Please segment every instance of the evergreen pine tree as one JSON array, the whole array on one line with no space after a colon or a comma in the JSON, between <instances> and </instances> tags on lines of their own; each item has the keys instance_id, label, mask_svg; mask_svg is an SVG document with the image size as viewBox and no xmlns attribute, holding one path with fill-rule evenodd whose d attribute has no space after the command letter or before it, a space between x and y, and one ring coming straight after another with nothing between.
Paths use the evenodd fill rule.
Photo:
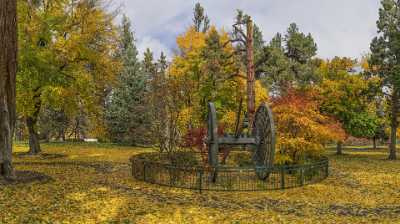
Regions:
<instances>
[{"instance_id":1,"label":"evergreen pine tree","mask_svg":"<svg viewBox=\"0 0 400 224\"><path fill-rule=\"evenodd\" d=\"M106 114L106 118L109 130L111 141L134 145L148 144L149 122L147 110L147 106L145 97L147 88L147 74L142 68L140 61L138 59L138 52L135 44L135 40L131 28L131 24L128 18L124 15L122 23L122 27L120 51L120 57L123 63L123 68L121 73L118 78L118 84L112 91L109 97Z\"/></svg>"},{"instance_id":2,"label":"evergreen pine tree","mask_svg":"<svg viewBox=\"0 0 400 224\"><path fill-rule=\"evenodd\" d=\"M292 84L294 84L298 87L302 87L318 81L315 75L313 66L312 59L316 54L317 50L317 46L313 38L310 33L306 35L305 33L300 32L298 27L295 23L291 23L289 27L285 36L286 48L285 53L289 60L290 64L290 69L293 74L293 80L296 82Z\"/></svg>"},{"instance_id":3,"label":"evergreen pine tree","mask_svg":"<svg viewBox=\"0 0 400 224\"><path fill-rule=\"evenodd\" d=\"M378 34L372 41L370 46L372 54L371 56L370 63L374 73L375 73L381 77L384 89L390 104L390 122L391 132L390 136L389 157L390 160L395 160L396 158L397 131L399 124L398 118L400 109L400 74L399 76L400 68L400 50L399 46L400 40L400 1L394 0L381 0L381 7L379 11L379 18L377 22Z\"/></svg>"},{"instance_id":4,"label":"evergreen pine tree","mask_svg":"<svg viewBox=\"0 0 400 224\"><path fill-rule=\"evenodd\" d=\"M201 5L200 3L196 3L194 10L193 21L195 29L197 32L201 32L205 33L210 27L210 21L207 15L205 14L204 9Z\"/></svg>"}]
</instances>

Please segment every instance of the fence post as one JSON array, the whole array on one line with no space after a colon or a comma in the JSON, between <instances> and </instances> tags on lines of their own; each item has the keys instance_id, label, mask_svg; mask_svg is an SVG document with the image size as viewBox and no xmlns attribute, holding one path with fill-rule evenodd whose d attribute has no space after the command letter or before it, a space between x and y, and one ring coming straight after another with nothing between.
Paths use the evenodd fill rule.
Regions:
<instances>
[{"instance_id":1,"label":"fence post","mask_svg":"<svg viewBox=\"0 0 400 224\"><path fill-rule=\"evenodd\" d=\"M135 172L136 174L135 169L136 171L135 166L136 166L135 161L131 160L132 172L132 176L135 177L136 177Z\"/></svg>"},{"instance_id":2,"label":"fence post","mask_svg":"<svg viewBox=\"0 0 400 224\"><path fill-rule=\"evenodd\" d=\"M304 167L301 167L300 171L301 185L302 187L304 184L305 180L304 171Z\"/></svg>"},{"instance_id":3,"label":"fence post","mask_svg":"<svg viewBox=\"0 0 400 224\"><path fill-rule=\"evenodd\" d=\"M143 181L146 181L146 162L144 162L143 165Z\"/></svg>"},{"instance_id":4,"label":"fence post","mask_svg":"<svg viewBox=\"0 0 400 224\"><path fill-rule=\"evenodd\" d=\"M326 161L325 166L325 172L326 176L324 177L328 177L329 175L329 161Z\"/></svg>"},{"instance_id":5,"label":"fence post","mask_svg":"<svg viewBox=\"0 0 400 224\"><path fill-rule=\"evenodd\" d=\"M285 173L284 166L282 166L281 171L281 189L284 189L285 187Z\"/></svg>"},{"instance_id":6,"label":"fence post","mask_svg":"<svg viewBox=\"0 0 400 224\"><path fill-rule=\"evenodd\" d=\"M202 186L203 172L202 170L199 170L198 173L199 178L198 183L199 181L199 187L198 185L199 189L199 192L202 193Z\"/></svg>"}]
</instances>

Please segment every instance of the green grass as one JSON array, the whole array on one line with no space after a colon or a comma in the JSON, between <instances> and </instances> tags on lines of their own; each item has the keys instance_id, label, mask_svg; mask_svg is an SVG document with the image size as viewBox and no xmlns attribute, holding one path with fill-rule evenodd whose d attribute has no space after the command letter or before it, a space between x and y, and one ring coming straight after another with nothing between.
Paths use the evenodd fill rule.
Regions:
<instances>
[{"instance_id":1,"label":"green grass","mask_svg":"<svg viewBox=\"0 0 400 224\"><path fill-rule=\"evenodd\" d=\"M51 181L12 185L0 185L0 223L400 223L400 161L386 161L387 150L376 151L357 149L353 150L345 149L343 156L334 156L334 150L327 151L331 164L330 177L320 183L301 188L264 192L204 192L200 194L195 191L177 189L148 184L133 179L130 174L129 157L135 154L153 150L107 144L83 143L55 144L43 144L43 152L46 156L25 157L16 154L14 161L17 170L28 170L38 172L48 176ZM15 147L16 153L27 152L27 144L19 143Z\"/></svg>"}]
</instances>

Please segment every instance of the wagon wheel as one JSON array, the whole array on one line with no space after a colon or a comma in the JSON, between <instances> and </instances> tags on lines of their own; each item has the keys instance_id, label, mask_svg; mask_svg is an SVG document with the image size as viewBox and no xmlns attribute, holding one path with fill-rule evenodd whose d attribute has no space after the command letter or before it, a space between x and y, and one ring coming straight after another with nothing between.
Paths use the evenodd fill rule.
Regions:
<instances>
[{"instance_id":1,"label":"wagon wheel","mask_svg":"<svg viewBox=\"0 0 400 224\"><path fill-rule=\"evenodd\" d=\"M270 170L273 165L274 160L275 146L275 128L271 110L264 102L257 110L255 116L253 128L252 135L255 139L256 144L255 144L252 158L255 165L255 171L258 177L263 180L267 179L270 173Z\"/></svg>"},{"instance_id":2,"label":"wagon wheel","mask_svg":"<svg viewBox=\"0 0 400 224\"><path fill-rule=\"evenodd\" d=\"M217 118L215 106L211 101L208 105L208 113L207 124L208 128L207 133L208 158L208 160L209 164L212 169L211 173L210 178L212 182L215 182L217 177L218 159L219 146L218 143L218 135Z\"/></svg>"}]
</instances>

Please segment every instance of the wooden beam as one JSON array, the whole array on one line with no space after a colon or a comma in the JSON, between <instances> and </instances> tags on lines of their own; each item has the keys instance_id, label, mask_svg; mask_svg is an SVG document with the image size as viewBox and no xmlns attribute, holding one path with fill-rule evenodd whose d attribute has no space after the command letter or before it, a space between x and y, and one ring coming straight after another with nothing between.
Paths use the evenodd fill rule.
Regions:
<instances>
[{"instance_id":1,"label":"wooden beam","mask_svg":"<svg viewBox=\"0 0 400 224\"><path fill-rule=\"evenodd\" d=\"M218 142L219 144L228 145L241 145L252 144L256 144L255 138L244 137L234 138L236 137L227 136L229 137L224 137L218 138Z\"/></svg>"}]
</instances>

